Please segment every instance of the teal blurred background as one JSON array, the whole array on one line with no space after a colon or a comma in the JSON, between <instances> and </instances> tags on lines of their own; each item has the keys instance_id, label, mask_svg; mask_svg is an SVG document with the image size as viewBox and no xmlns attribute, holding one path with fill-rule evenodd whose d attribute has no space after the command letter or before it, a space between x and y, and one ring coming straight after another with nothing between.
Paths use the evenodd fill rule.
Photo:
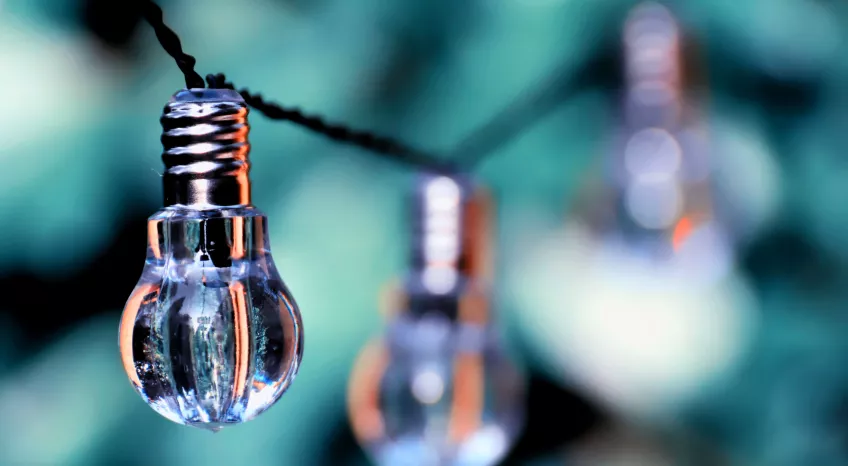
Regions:
<instances>
[{"instance_id":1,"label":"teal blurred background","mask_svg":"<svg viewBox=\"0 0 848 466\"><path fill-rule=\"evenodd\" d=\"M848 92L848 3L835 0L709 0L669 2L696 46L710 98L706 117L719 192L743 221L734 270L707 296L687 294L653 304L652 298L621 293L623 303L638 299L651 314L607 312L580 314L609 292L603 275L585 274L571 214L597 176L617 114L619 40L623 19L635 2L623 0L491 0L395 2L376 0L162 0L166 22L178 32L201 73L225 72L233 82L273 99L357 127L390 134L425 149L447 151L523 97L544 88L553 74L562 90L510 113L508 126L477 173L498 200L496 305L501 329L531 375L526 429L504 464L613 464L614 457L642 465L848 465L848 241L848 162L845 157ZM184 84L180 72L132 7L107 0L0 0L0 136L0 216L6 226L0 232L0 464L90 465L367 464L348 427L345 411L346 384L357 351L381 329L377 295L384 284L403 273L407 259L406 195L414 174L410 169L252 113L253 202L268 215L275 262L302 308L307 342L301 374L277 406L252 422L214 434L173 424L146 407L127 382L118 357L117 330L121 310L140 273L145 253L145 219L161 206L159 116L168 98ZM598 382L591 370L611 370Z\"/></svg>"}]
</instances>

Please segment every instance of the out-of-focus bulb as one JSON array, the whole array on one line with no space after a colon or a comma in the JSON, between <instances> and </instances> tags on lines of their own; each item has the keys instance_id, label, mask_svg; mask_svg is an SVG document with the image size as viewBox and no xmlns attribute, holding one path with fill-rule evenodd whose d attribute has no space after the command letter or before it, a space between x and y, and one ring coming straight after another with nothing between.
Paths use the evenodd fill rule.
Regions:
<instances>
[{"instance_id":1,"label":"out-of-focus bulb","mask_svg":"<svg viewBox=\"0 0 848 466\"><path fill-rule=\"evenodd\" d=\"M303 350L303 333L300 311L277 270L270 253L266 217L250 203L247 106L234 90L194 89L177 92L165 108L162 118L165 172L163 176L165 207L148 220L148 251L143 273L124 310L119 334L122 362L133 387L155 411L174 422L216 431L222 427L250 420L273 405L292 383L300 364Z\"/></svg>"},{"instance_id":2,"label":"out-of-focus bulb","mask_svg":"<svg viewBox=\"0 0 848 466\"><path fill-rule=\"evenodd\" d=\"M484 466L495 464L508 452L518 434L523 421L524 381L518 368L507 358L489 320L487 295L485 287L487 274L487 197L480 190L472 198L467 184L456 176L424 175L418 187L415 200L412 269L404 284L393 289L385 303L393 308L384 310L390 320L385 336L366 347L353 370L349 387L349 413L354 434L377 465L439 466L452 465Z\"/></svg>"}]
</instances>

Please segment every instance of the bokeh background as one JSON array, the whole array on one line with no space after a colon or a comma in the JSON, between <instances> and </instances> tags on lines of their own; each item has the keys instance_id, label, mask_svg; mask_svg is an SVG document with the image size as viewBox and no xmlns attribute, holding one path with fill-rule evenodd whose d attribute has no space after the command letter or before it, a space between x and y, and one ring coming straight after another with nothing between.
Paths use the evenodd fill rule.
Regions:
<instances>
[{"instance_id":1,"label":"bokeh background","mask_svg":"<svg viewBox=\"0 0 848 466\"><path fill-rule=\"evenodd\" d=\"M166 17L203 73L224 72L239 86L354 126L391 134L423 148L452 154L455 146L488 154L476 174L497 198L497 324L530 376L525 429L503 464L776 465L848 465L848 241L848 163L845 158L848 93L848 3L836 0L706 0L669 2L697 53L686 54L708 96L702 121L708 130L718 196L738 218L732 271L704 293L668 293L659 282L658 293L617 289L604 268L588 274L579 223L603 197L592 195L620 115L622 24L634 2L627 0L485 0L408 2L371 0L161 0ZM127 382L118 357L117 330L121 310L140 273L145 253L145 219L161 206L159 115L169 96L184 85L181 74L132 5L108 0L0 0L0 159L0 291L0 465L368 464L348 427L345 408L346 385L357 351L383 328L377 302L380 288L405 271L409 236L405 201L414 173L409 168L324 139L293 126L251 115L254 203L269 215L273 257L304 312L306 352L300 376L278 405L252 422L214 434L173 424L146 407ZM465 146L458 145L496 117L502 123Z\"/></svg>"}]
</instances>

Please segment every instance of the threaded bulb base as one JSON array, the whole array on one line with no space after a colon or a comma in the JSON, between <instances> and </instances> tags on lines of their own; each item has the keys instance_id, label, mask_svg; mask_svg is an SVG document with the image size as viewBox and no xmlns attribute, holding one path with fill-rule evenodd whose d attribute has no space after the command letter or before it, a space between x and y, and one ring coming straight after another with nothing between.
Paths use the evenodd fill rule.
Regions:
<instances>
[{"instance_id":1,"label":"threaded bulb base","mask_svg":"<svg viewBox=\"0 0 848 466\"><path fill-rule=\"evenodd\" d=\"M165 207L176 206L197 210L203 210L250 205L249 156L247 107L241 96L235 91L226 89L190 89L177 92L165 107L161 119L163 131L161 139L164 149L162 157L166 169L163 176L164 201Z\"/></svg>"}]
</instances>

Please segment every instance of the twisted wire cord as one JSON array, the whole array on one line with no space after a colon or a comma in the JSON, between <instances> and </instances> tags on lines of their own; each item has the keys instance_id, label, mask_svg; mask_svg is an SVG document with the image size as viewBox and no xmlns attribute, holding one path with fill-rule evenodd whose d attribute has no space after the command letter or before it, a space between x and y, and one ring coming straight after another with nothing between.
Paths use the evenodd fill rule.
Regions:
<instances>
[{"instance_id":1,"label":"twisted wire cord","mask_svg":"<svg viewBox=\"0 0 848 466\"><path fill-rule=\"evenodd\" d=\"M246 89L240 89L236 91L245 99L247 104L270 119L290 122L325 136L329 139L353 145L387 157L394 160L437 171L449 171L453 168L450 163L442 160L438 157L414 148L393 138L378 135L368 131L355 130L343 125L329 123L319 116L307 115L301 110L297 108L288 108L275 103L266 101L259 93L253 93ZM233 84L227 81L223 73L207 75L206 80L210 88L222 88L236 90Z\"/></svg>"},{"instance_id":2,"label":"twisted wire cord","mask_svg":"<svg viewBox=\"0 0 848 466\"><path fill-rule=\"evenodd\" d=\"M272 120L287 121L333 140L358 147L391 160L427 170L446 173L453 173L459 171L470 172L499 148L548 111L574 90L573 86L562 87L562 75L556 75L549 82L530 93L530 97L514 104L459 144L447 157L441 157L415 148L396 139L367 131L353 129L345 125L330 123L320 116L308 115L298 108L286 107L276 103L267 101L258 93L253 93L244 88L236 90L248 105ZM236 89L223 73L206 75L206 81L195 71L196 59L183 51L179 37L164 21L162 9L152 0L141 0L142 12L145 19L152 27L161 46L174 60L184 75L187 88L212 88Z\"/></svg>"},{"instance_id":3,"label":"twisted wire cord","mask_svg":"<svg viewBox=\"0 0 848 466\"><path fill-rule=\"evenodd\" d=\"M362 148L396 161L435 171L445 171L452 170L449 163L444 162L438 157L412 147L397 140L367 131L355 130L343 125L329 123L319 116L307 115L298 108L287 108L272 102L267 102L259 93L252 93L246 89L238 90L248 105L272 120L287 121L305 128L333 140ZM181 42L177 34L165 24L163 11L153 0L145 0L141 2L143 17L152 27L161 46L174 60L184 75L187 88L205 88L206 84L201 76L195 71L196 59L182 50ZM235 90L235 86L227 81L223 73L207 75L206 80L211 88L225 88Z\"/></svg>"},{"instance_id":4,"label":"twisted wire cord","mask_svg":"<svg viewBox=\"0 0 848 466\"><path fill-rule=\"evenodd\" d=\"M508 143L514 140L528 128L557 109L566 101L573 96L588 88L600 88L612 91L618 88L622 76L615 43L610 42L597 45L597 54L588 54L575 64L568 61L554 69L549 75L529 86L513 101L458 143L445 156L467 172L473 171Z\"/></svg>"},{"instance_id":5,"label":"twisted wire cord","mask_svg":"<svg viewBox=\"0 0 848 466\"><path fill-rule=\"evenodd\" d=\"M152 1L142 1L141 6L143 16L153 29L159 42L165 51L173 58L184 75L187 88L205 88L203 79L195 70L196 59L182 50L181 42L177 34L164 23L164 17L162 9Z\"/></svg>"}]
</instances>

